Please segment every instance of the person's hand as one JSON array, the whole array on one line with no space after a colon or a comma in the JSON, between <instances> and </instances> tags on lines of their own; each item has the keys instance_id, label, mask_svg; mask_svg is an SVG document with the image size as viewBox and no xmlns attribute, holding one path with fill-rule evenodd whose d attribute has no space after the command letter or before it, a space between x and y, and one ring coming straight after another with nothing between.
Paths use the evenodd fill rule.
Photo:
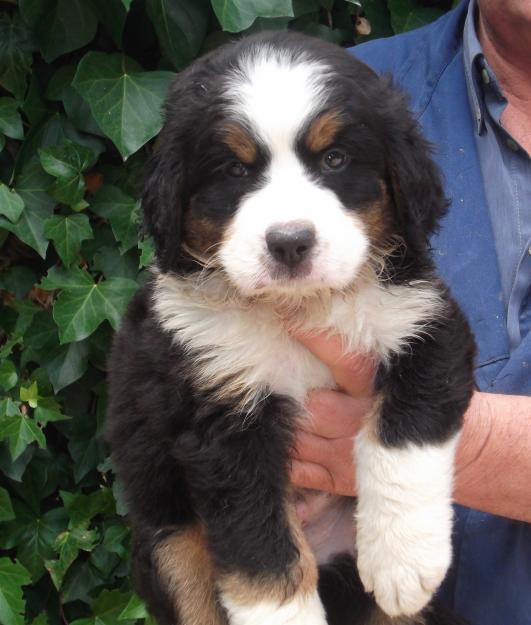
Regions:
<instances>
[{"instance_id":1,"label":"person's hand","mask_svg":"<svg viewBox=\"0 0 531 625\"><path fill-rule=\"evenodd\" d=\"M339 390L315 390L308 395L306 407L311 417L303 421L301 429L297 433L295 449L292 457L291 478L293 484L298 487L325 491L340 495L355 496L355 477L353 451L354 438L362 425L363 417L370 411L373 401L373 383L375 368L373 360L366 355L344 354L340 338L321 335L306 335L296 334L295 337L302 343L331 370Z\"/></svg>"}]
</instances>

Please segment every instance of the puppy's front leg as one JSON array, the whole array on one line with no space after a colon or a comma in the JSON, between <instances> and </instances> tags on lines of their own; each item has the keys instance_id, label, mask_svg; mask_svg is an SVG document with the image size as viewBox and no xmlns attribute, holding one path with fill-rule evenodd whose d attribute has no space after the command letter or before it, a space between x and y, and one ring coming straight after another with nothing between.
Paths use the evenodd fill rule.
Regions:
<instances>
[{"instance_id":1,"label":"puppy's front leg","mask_svg":"<svg viewBox=\"0 0 531 625\"><path fill-rule=\"evenodd\" d=\"M244 425L235 414L219 414L219 407L212 408L218 414L202 415L200 425L192 435L183 436L177 443L176 454L186 471L186 479L197 513L204 528L208 547L214 565L221 602L227 612L231 625L326 625L326 619L317 592L317 575L316 564L287 501L289 489L287 465L289 448L292 440L293 406L272 395L261 403L259 408Z\"/></svg>"},{"instance_id":2,"label":"puppy's front leg","mask_svg":"<svg viewBox=\"0 0 531 625\"><path fill-rule=\"evenodd\" d=\"M377 409L357 438L356 447L358 494L357 523L358 568L365 590L373 592L380 607L391 616L415 614L426 605L445 576L451 560L452 492L454 458L460 425L473 389L472 367L473 345L464 322L455 309L452 318L434 325L429 336L411 343L409 352L396 357L389 367L379 373L378 388L380 399Z\"/></svg>"}]
</instances>

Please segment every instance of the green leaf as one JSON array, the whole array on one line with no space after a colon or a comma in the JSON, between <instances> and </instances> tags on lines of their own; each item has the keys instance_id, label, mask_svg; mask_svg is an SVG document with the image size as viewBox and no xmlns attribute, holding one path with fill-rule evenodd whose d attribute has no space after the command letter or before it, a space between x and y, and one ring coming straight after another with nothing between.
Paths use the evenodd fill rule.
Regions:
<instances>
[{"instance_id":1,"label":"green leaf","mask_svg":"<svg viewBox=\"0 0 531 625\"><path fill-rule=\"evenodd\" d=\"M38 406L39 396L38 386L35 380L29 387L25 387L21 386L20 391L20 400L23 402L27 402L31 408L35 408Z\"/></svg>"},{"instance_id":2,"label":"green leaf","mask_svg":"<svg viewBox=\"0 0 531 625\"><path fill-rule=\"evenodd\" d=\"M60 202L68 205L76 209L83 208L87 205L83 200L85 189L85 184L82 172L94 165L97 156L91 149L69 141L63 145L39 149L39 156L43 169L49 174L57 178L50 188L51 195Z\"/></svg>"},{"instance_id":3,"label":"green leaf","mask_svg":"<svg viewBox=\"0 0 531 625\"><path fill-rule=\"evenodd\" d=\"M107 514L114 511L114 499L110 488L103 488L87 495L62 491L60 494L70 519L70 528L81 527L86 528L94 517L99 514Z\"/></svg>"},{"instance_id":4,"label":"green leaf","mask_svg":"<svg viewBox=\"0 0 531 625\"><path fill-rule=\"evenodd\" d=\"M111 185L106 185L97 192L91 205L91 210L109 221L113 232L116 238L120 243L120 251L122 254L131 248L137 246L138 240L140 202L127 195L118 188Z\"/></svg>"},{"instance_id":5,"label":"green leaf","mask_svg":"<svg viewBox=\"0 0 531 625\"><path fill-rule=\"evenodd\" d=\"M89 347L86 341L82 341L61 345L55 345L51 351L47 353L45 357L41 358L41 364L46 370L50 380L56 393L73 383L83 376L87 369L88 363Z\"/></svg>"},{"instance_id":6,"label":"green leaf","mask_svg":"<svg viewBox=\"0 0 531 625\"><path fill-rule=\"evenodd\" d=\"M101 271L106 278L115 277L119 277L136 280L138 273L138 254L133 251L122 255L116 246L103 246L94 254L92 266L94 270Z\"/></svg>"},{"instance_id":7,"label":"green leaf","mask_svg":"<svg viewBox=\"0 0 531 625\"><path fill-rule=\"evenodd\" d=\"M140 263L139 266L142 267L146 267L150 265L153 261L155 254L154 242L152 238L146 238L138 243L138 246L141 251Z\"/></svg>"},{"instance_id":8,"label":"green leaf","mask_svg":"<svg viewBox=\"0 0 531 625\"><path fill-rule=\"evenodd\" d=\"M391 23L395 33L399 33L415 29L425 25L436 19L442 15L443 11L439 9L419 6L414 0L388 0L388 5L391 16Z\"/></svg>"},{"instance_id":9,"label":"green leaf","mask_svg":"<svg viewBox=\"0 0 531 625\"><path fill-rule=\"evenodd\" d=\"M133 60L121 55L109 55L97 52L89 52L80 62L72 85L87 102L98 125L113 142L125 159L136 151L159 132L162 125L161 107L170 83L173 77L173 73L160 71L144 72Z\"/></svg>"},{"instance_id":10,"label":"green leaf","mask_svg":"<svg viewBox=\"0 0 531 625\"><path fill-rule=\"evenodd\" d=\"M60 288L64 290L58 297L54 306L53 315L59 329L60 343L67 343L81 340L93 333L106 318L116 330L131 296L137 288L136 283L130 280L119 278L112 278L96 283L86 271L78 268L73 268L68 271L56 268L50 271L47 277L41 283L42 289L49 290Z\"/></svg>"},{"instance_id":11,"label":"green leaf","mask_svg":"<svg viewBox=\"0 0 531 625\"><path fill-rule=\"evenodd\" d=\"M0 488L0 522L10 521L15 518L15 514L12 506L11 499L6 489Z\"/></svg>"},{"instance_id":12,"label":"green leaf","mask_svg":"<svg viewBox=\"0 0 531 625\"><path fill-rule=\"evenodd\" d=\"M14 139L23 139L23 130L22 121L18 109L18 103L12 98L5 97L0 99L0 132Z\"/></svg>"},{"instance_id":13,"label":"green leaf","mask_svg":"<svg viewBox=\"0 0 531 625\"><path fill-rule=\"evenodd\" d=\"M48 245L48 241L44 236L44 222L49 218L51 211L39 206L26 206L19 220L14 224L4 219L0 218L0 227L4 228L14 234L22 241L37 251L42 258L45 258Z\"/></svg>"},{"instance_id":14,"label":"green leaf","mask_svg":"<svg viewBox=\"0 0 531 625\"><path fill-rule=\"evenodd\" d=\"M44 228L44 232L45 236L53 241L56 250L64 264L68 266L78 259L82 241L93 238L92 229L88 217L84 214L64 216L60 215L55 215L46 221Z\"/></svg>"},{"instance_id":15,"label":"green leaf","mask_svg":"<svg viewBox=\"0 0 531 625\"><path fill-rule=\"evenodd\" d=\"M49 63L61 55L82 47L91 41L96 33L97 19L89 3L85 0L19 0L20 11L24 19L32 28L44 58Z\"/></svg>"},{"instance_id":16,"label":"green leaf","mask_svg":"<svg viewBox=\"0 0 531 625\"><path fill-rule=\"evenodd\" d=\"M293 17L293 9L291 0L276 0L272 3L271 0L211 0L212 6L217 17L223 29L230 32L238 32L244 30L250 26L257 17Z\"/></svg>"},{"instance_id":17,"label":"green leaf","mask_svg":"<svg viewBox=\"0 0 531 625\"><path fill-rule=\"evenodd\" d=\"M0 85L13 94L17 100L22 100L26 91L27 75L30 69L32 60L32 53L35 48L32 40L30 31L16 13L11 17L5 12L0 15Z\"/></svg>"},{"instance_id":18,"label":"green leaf","mask_svg":"<svg viewBox=\"0 0 531 625\"><path fill-rule=\"evenodd\" d=\"M37 274L29 268L23 265L13 265L0 276L0 287L15 295L15 297L19 299L23 298L37 281Z\"/></svg>"},{"instance_id":19,"label":"green leaf","mask_svg":"<svg viewBox=\"0 0 531 625\"><path fill-rule=\"evenodd\" d=\"M146 606L143 600L139 598L136 594L133 594L125 607L119 615L118 618L121 621L128 619L137 620L137 619L146 618L148 615L147 611Z\"/></svg>"},{"instance_id":20,"label":"green leaf","mask_svg":"<svg viewBox=\"0 0 531 625\"><path fill-rule=\"evenodd\" d=\"M118 48L122 48L122 36L128 10L121 0L91 0L94 9L98 17L98 19L104 26L111 36L115 44Z\"/></svg>"},{"instance_id":21,"label":"green leaf","mask_svg":"<svg viewBox=\"0 0 531 625\"><path fill-rule=\"evenodd\" d=\"M15 504L16 520L10 524L14 527L13 538L18 547L17 554L21 562L31 574L34 583L45 573L45 560L54 557L55 552L53 548L58 535L66 529L68 519L64 508L55 508L43 514L39 512L34 512L26 506L20 503Z\"/></svg>"},{"instance_id":22,"label":"green leaf","mask_svg":"<svg viewBox=\"0 0 531 625\"><path fill-rule=\"evenodd\" d=\"M98 540L98 533L94 530L89 530L85 528L68 529L60 533L54 543L54 549L60 558L53 560L46 560L45 565L56 588L60 589L65 575L72 564L78 556L81 550L90 552L95 546Z\"/></svg>"},{"instance_id":23,"label":"green leaf","mask_svg":"<svg viewBox=\"0 0 531 625\"><path fill-rule=\"evenodd\" d=\"M170 0L147 0L146 6L148 14L155 28L161 47L176 69L181 70L197 56L205 37L209 20L209 3L202 0L181 0L177 2Z\"/></svg>"},{"instance_id":24,"label":"green leaf","mask_svg":"<svg viewBox=\"0 0 531 625\"><path fill-rule=\"evenodd\" d=\"M103 136L103 133L95 121L88 105L71 85L76 69L75 65L64 65L59 68L52 77L48 85L46 92L46 98L55 101L62 101L68 119L74 124L76 128L85 132L98 135ZM108 0L100 0L106 5L108 5ZM117 2L120 0L112 0L112 2Z\"/></svg>"},{"instance_id":25,"label":"green leaf","mask_svg":"<svg viewBox=\"0 0 531 625\"><path fill-rule=\"evenodd\" d=\"M93 617L78 619L69 625L124 625L128 624L133 625L135 619L120 620L120 615L130 601L131 593L123 593L118 590L103 590L94 602L92 606Z\"/></svg>"},{"instance_id":26,"label":"green leaf","mask_svg":"<svg viewBox=\"0 0 531 625\"><path fill-rule=\"evenodd\" d=\"M31 76L30 85L23 103L21 109L27 117L29 122L34 125L40 124L45 118L49 117L52 112L43 98L39 81L37 77L36 73Z\"/></svg>"},{"instance_id":27,"label":"green leaf","mask_svg":"<svg viewBox=\"0 0 531 625\"><path fill-rule=\"evenodd\" d=\"M0 363L0 387L5 391L9 391L17 384L18 380L18 376L16 368L14 364L11 361L7 360Z\"/></svg>"},{"instance_id":28,"label":"green leaf","mask_svg":"<svg viewBox=\"0 0 531 625\"><path fill-rule=\"evenodd\" d=\"M72 418L55 410L50 409L39 406L35 409L34 417L37 422L43 426L51 422L54 422L68 420Z\"/></svg>"},{"instance_id":29,"label":"green leaf","mask_svg":"<svg viewBox=\"0 0 531 625\"><path fill-rule=\"evenodd\" d=\"M30 583L31 579L29 572L18 562L13 562L8 558L0 558L0 622L3 625L24 625L24 620L25 602L23 598L22 587Z\"/></svg>"},{"instance_id":30,"label":"green leaf","mask_svg":"<svg viewBox=\"0 0 531 625\"><path fill-rule=\"evenodd\" d=\"M36 448L32 446L27 447L25 451L18 457L16 461L13 461L7 444L0 443L0 471L7 477L16 482L20 482L25 473L26 469L32 458L36 450Z\"/></svg>"},{"instance_id":31,"label":"green leaf","mask_svg":"<svg viewBox=\"0 0 531 625\"><path fill-rule=\"evenodd\" d=\"M40 448L45 448L46 444L46 440L42 431L35 422L26 415L20 413L17 415L0 419L0 440L8 439L10 454L14 462L32 442L37 442Z\"/></svg>"},{"instance_id":32,"label":"green leaf","mask_svg":"<svg viewBox=\"0 0 531 625\"><path fill-rule=\"evenodd\" d=\"M20 196L13 190L11 190L4 184L0 183L0 214L6 216L11 222L16 223L20 217L24 208L24 202Z\"/></svg>"}]
</instances>

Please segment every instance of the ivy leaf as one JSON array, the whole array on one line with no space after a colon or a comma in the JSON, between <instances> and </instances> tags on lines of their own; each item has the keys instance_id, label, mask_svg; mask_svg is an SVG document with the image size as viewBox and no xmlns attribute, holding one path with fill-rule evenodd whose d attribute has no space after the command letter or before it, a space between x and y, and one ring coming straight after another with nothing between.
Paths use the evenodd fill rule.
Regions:
<instances>
[{"instance_id":1,"label":"ivy leaf","mask_svg":"<svg viewBox=\"0 0 531 625\"><path fill-rule=\"evenodd\" d=\"M47 372L51 383L56 393L73 383L84 375L88 365L89 346L85 340L64 345L57 345L41 359L41 364Z\"/></svg>"},{"instance_id":2,"label":"ivy leaf","mask_svg":"<svg viewBox=\"0 0 531 625\"><path fill-rule=\"evenodd\" d=\"M92 604L93 617L79 619L71 623L71 625L133 625L135 619L120 620L120 615L130 601L131 593L123 593L118 590L103 590Z\"/></svg>"},{"instance_id":3,"label":"ivy leaf","mask_svg":"<svg viewBox=\"0 0 531 625\"><path fill-rule=\"evenodd\" d=\"M443 11L437 8L423 7L419 6L414 0L389 0L388 5L391 16L391 23L395 33L405 32L425 25L436 19L442 15Z\"/></svg>"},{"instance_id":4,"label":"ivy leaf","mask_svg":"<svg viewBox=\"0 0 531 625\"><path fill-rule=\"evenodd\" d=\"M18 556L21 562L31 574L34 583L45 573L45 561L55 555L53 547L58 535L66 529L68 519L64 508L55 508L43 514L34 511L19 502L15 505L16 519L11 525L16 527L12 535L15 543L18 547Z\"/></svg>"},{"instance_id":5,"label":"ivy leaf","mask_svg":"<svg viewBox=\"0 0 531 625\"><path fill-rule=\"evenodd\" d=\"M97 157L93 150L69 141L63 145L39 149L39 156L43 169L49 174L57 178L50 189L50 193L57 201L71 206L75 211L88 206L83 200L85 189L85 184L82 172L94 165Z\"/></svg>"},{"instance_id":6,"label":"ivy leaf","mask_svg":"<svg viewBox=\"0 0 531 625\"><path fill-rule=\"evenodd\" d=\"M92 0L92 5L100 21L108 31L117 47L121 49L122 43L122 36L128 10L121 0Z\"/></svg>"},{"instance_id":7,"label":"ivy leaf","mask_svg":"<svg viewBox=\"0 0 531 625\"><path fill-rule=\"evenodd\" d=\"M22 121L18 109L18 103L12 98L5 97L0 99L0 132L13 139L23 139L23 132Z\"/></svg>"},{"instance_id":8,"label":"ivy leaf","mask_svg":"<svg viewBox=\"0 0 531 625\"><path fill-rule=\"evenodd\" d=\"M106 219L110 222L111 228L116 238L120 243L120 252L123 254L131 248L137 246L138 240L140 203L126 194L117 187L110 185L106 185L97 192L91 205L91 210L100 216Z\"/></svg>"},{"instance_id":9,"label":"ivy leaf","mask_svg":"<svg viewBox=\"0 0 531 625\"><path fill-rule=\"evenodd\" d=\"M29 196L38 191L35 189L23 189L19 187L17 189L19 196L23 199L25 204L19 218L14 223L0 216L0 228L3 228L13 233L22 241L38 252L41 257L45 259L48 242L44 235L44 222L50 217L53 210L53 200L50 205L49 198L47 202L35 202L29 203L24 196L27 191Z\"/></svg>"},{"instance_id":10,"label":"ivy leaf","mask_svg":"<svg viewBox=\"0 0 531 625\"><path fill-rule=\"evenodd\" d=\"M18 380L18 376L16 368L14 364L11 361L7 360L0 363L0 387L5 391L9 391L17 384Z\"/></svg>"},{"instance_id":11,"label":"ivy leaf","mask_svg":"<svg viewBox=\"0 0 531 625\"><path fill-rule=\"evenodd\" d=\"M32 442L36 442L42 448L46 448L46 440L42 431L38 426L36 422L19 412L17 415L6 417L0 419L0 440L8 439L10 454L14 462Z\"/></svg>"},{"instance_id":12,"label":"ivy leaf","mask_svg":"<svg viewBox=\"0 0 531 625\"><path fill-rule=\"evenodd\" d=\"M70 519L70 527L75 528L79 527L83 528L87 528L90 522L96 515L110 513L114 511L114 499L110 488L103 488L87 495L62 491L60 494Z\"/></svg>"},{"instance_id":13,"label":"ivy leaf","mask_svg":"<svg viewBox=\"0 0 531 625\"><path fill-rule=\"evenodd\" d=\"M6 216L11 222L16 223L20 217L24 208L24 201L14 190L10 190L6 185L0 183L0 214Z\"/></svg>"},{"instance_id":14,"label":"ivy leaf","mask_svg":"<svg viewBox=\"0 0 531 625\"><path fill-rule=\"evenodd\" d=\"M61 259L66 266L69 266L78 259L82 241L93 238L92 229L88 217L82 214L65 216L55 215L46 221L44 227L44 233L47 238L53 240L55 248Z\"/></svg>"},{"instance_id":15,"label":"ivy leaf","mask_svg":"<svg viewBox=\"0 0 531 625\"><path fill-rule=\"evenodd\" d=\"M20 11L24 19L30 26L35 34L38 43L45 60L49 63L61 55L82 47L91 41L96 33L97 19L89 3L84 0L19 0Z\"/></svg>"},{"instance_id":16,"label":"ivy leaf","mask_svg":"<svg viewBox=\"0 0 531 625\"><path fill-rule=\"evenodd\" d=\"M14 512L9 494L6 489L0 488L0 522L10 521L16 517Z\"/></svg>"},{"instance_id":17,"label":"ivy leaf","mask_svg":"<svg viewBox=\"0 0 531 625\"><path fill-rule=\"evenodd\" d=\"M32 60L32 53L35 48L32 40L30 31L16 13L11 17L5 12L0 15L0 85L13 94L17 100L22 100L26 91L27 75L30 69Z\"/></svg>"},{"instance_id":18,"label":"ivy leaf","mask_svg":"<svg viewBox=\"0 0 531 625\"><path fill-rule=\"evenodd\" d=\"M205 37L209 20L209 4L202 0L181 0L177 2L170 0L147 0L146 7L149 17L155 28L161 47L176 69L181 70L197 56Z\"/></svg>"},{"instance_id":19,"label":"ivy leaf","mask_svg":"<svg viewBox=\"0 0 531 625\"><path fill-rule=\"evenodd\" d=\"M53 101L62 101L66 113L68 118L78 129L88 133L99 135L104 135L96 123L88 105L71 85L76 69L75 65L64 65L59 68L52 77L46 90L46 98ZM100 0L107 6L108 0ZM120 0L111 0L117 2Z\"/></svg>"},{"instance_id":20,"label":"ivy leaf","mask_svg":"<svg viewBox=\"0 0 531 625\"><path fill-rule=\"evenodd\" d=\"M39 396L38 386L35 380L29 387L25 387L21 386L20 391L20 400L23 402L27 402L31 408L35 408L38 406Z\"/></svg>"},{"instance_id":21,"label":"ivy leaf","mask_svg":"<svg viewBox=\"0 0 531 625\"><path fill-rule=\"evenodd\" d=\"M97 52L89 52L81 60L72 84L89 105L92 113L99 126L114 143L125 160L159 132L162 125L161 107L170 83L174 76L171 72L158 71L144 72L138 64L130 58L117 54L110 55Z\"/></svg>"},{"instance_id":22,"label":"ivy leaf","mask_svg":"<svg viewBox=\"0 0 531 625\"><path fill-rule=\"evenodd\" d=\"M54 422L68 420L70 419L70 417L52 409L46 408L40 406L35 409L34 417L37 422L43 426L51 422Z\"/></svg>"},{"instance_id":23,"label":"ivy leaf","mask_svg":"<svg viewBox=\"0 0 531 625\"><path fill-rule=\"evenodd\" d=\"M135 594L133 594L125 607L119 615L118 618L121 621L128 619L132 619L135 620L148 617L146 606L143 600Z\"/></svg>"},{"instance_id":24,"label":"ivy leaf","mask_svg":"<svg viewBox=\"0 0 531 625\"><path fill-rule=\"evenodd\" d=\"M60 589L65 575L72 564L78 556L81 550L89 552L94 548L98 540L98 535L97 531L83 528L75 528L65 530L59 534L54 544L54 549L60 558L53 560L46 560L45 565L56 588Z\"/></svg>"},{"instance_id":25,"label":"ivy leaf","mask_svg":"<svg viewBox=\"0 0 531 625\"><path fill-rule=\"evenodd\" d=\"M155 251L153 239L150 237L139 242L138 246L141 251L141 255L139 265L139 267L145 267L149 266L152 262L155 255Z\"/></svg>"},{"instance_id":26,"label":"ivy leaf","mask_svg":"<svg viewBox=\"0 0 531 625\"><path fill-rule=\"evenodd\" d=\"M274 3L269 0L211 0L212 6L217 17L223 29L230 32L239 32L249 27L257 17L265 17L269 18L276 17L294 16L292 4L292 0L276 0Z\"/></svg>"},{"instance_id":27,"label":"ivy leaf","mask_svg":"<svg viewBox=\"0 0 531 625\"><path fill-rule=\"evenodd\" d=\"M0 622L4 625L24 625L24 619L25 603L22 592L22 586L27 585L32 581L29 573L18 561L13 562L8 558L0 558Z\"/></svg>"},{"instance_id":28,"label":"ivy leaf","mask_svg":"<svg viewBox=\"0 0 531 625\"><path fill-rule=\"evenodd\" d=\"M130 298L138 287L135 282L122 278L112 278L96 283L87 272L79 268L73 268L68 271L63 269L53 268L42 282L41 287L46 290L63 289L54 304L53 317L59 329L60 343L66 343L82 340L94 332L106 318L116 330Z\"/></svg>"}]
</instances>

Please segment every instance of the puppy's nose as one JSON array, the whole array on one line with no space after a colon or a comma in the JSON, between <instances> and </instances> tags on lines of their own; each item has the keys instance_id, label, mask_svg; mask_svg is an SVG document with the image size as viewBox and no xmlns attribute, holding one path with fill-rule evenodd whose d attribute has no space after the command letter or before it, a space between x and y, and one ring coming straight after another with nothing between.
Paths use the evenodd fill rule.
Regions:
<instances>
[{"instance_id":1,"label":"puppy's nose","mask_svg":"<svg viewBox=\"0 0 531 625\"><path fill-rule=\"evenodd\" d=\"M267 246L270 253L273 258L291 269L307 258L315 244L316 240L315 230L312 224L305 222L291 222L293 223L277 224L268 229L265 237Z\"/></svg>"}]
</instances>

